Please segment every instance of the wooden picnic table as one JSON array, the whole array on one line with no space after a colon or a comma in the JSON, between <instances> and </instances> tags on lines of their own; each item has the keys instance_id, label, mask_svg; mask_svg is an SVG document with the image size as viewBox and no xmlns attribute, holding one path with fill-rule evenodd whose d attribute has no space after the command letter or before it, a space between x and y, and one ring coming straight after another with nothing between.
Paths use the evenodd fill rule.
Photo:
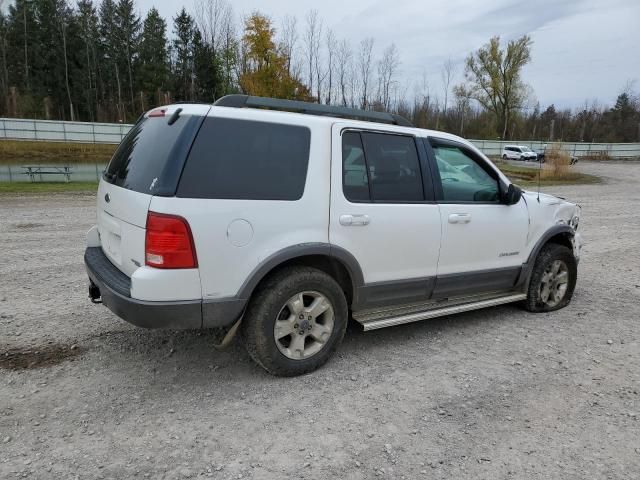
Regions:
<instances>
[{"instance_id":1,"label":"wooden picnic table","mask_svg":"<svg viewBox=\"0 0 640 480\"><path fill-rule=\"evenodd\" d=\"M39 181L43 181L42 175L64 175L67 183L69 183L71 179L72 169L70 166L59 166L61 165L45 166L40 165L36 166L25 166L21 167L25 170L23 173L29 176L32 183L35 183L39 177Z\"/></svg>"}]
</instances>

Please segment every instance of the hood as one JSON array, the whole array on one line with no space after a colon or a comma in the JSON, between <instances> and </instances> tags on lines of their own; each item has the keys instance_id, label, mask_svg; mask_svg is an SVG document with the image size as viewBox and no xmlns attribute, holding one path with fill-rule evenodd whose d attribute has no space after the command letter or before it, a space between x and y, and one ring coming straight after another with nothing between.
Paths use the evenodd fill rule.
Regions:
<instances>
[{"instance_id":1,"label":"hood","mask_svg":"<svg viewBox=\"0 0 640 480\"><path fill-rule=\"evenodd\" d=\"M545 217L552 216L556 224L566 224L575 228L579 223L581 212L581 207L560 197L549 194L524 190L523 195L530 210L536 210Z\"/></svg>"}]
</instances>

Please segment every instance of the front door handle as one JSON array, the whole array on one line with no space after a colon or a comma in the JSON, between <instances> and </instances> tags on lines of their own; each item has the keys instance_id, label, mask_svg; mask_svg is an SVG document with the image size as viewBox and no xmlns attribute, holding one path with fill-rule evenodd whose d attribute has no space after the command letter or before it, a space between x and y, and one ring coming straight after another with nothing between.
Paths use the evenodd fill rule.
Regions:
<instances>
[{"instance_id":1,"label":"front door handle","mask_svg":"<svg viewBox=\"0 0 640 480\"><path fill-rule=\"evenodd\" d=\"M458 214L453 214L449 215L448 222L452 224L466 224L470 223L471 219L471 215L467 213L456 213Z\"/></svg>"},{"instance_id":2,"label":"front door handle","mask_svg":"<svg viewBox=\"0 0 640 480\"><path fill-rule=\"evenodd\" d=\"M339 221L342 226L364 226L369 225L370 221L370 216L363 214L351 214L349 215L341 215Z\"/></svg>"}]
</instances>

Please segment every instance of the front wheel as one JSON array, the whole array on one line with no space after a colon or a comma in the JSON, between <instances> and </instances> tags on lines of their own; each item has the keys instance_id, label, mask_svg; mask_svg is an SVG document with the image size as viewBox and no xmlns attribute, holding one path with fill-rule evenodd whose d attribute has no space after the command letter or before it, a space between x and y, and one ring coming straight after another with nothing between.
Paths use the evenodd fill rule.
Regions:
<instances>
[{"instance_id":1,"label":"front wheel","mask_svg":"<svg viewBox=\"0 0 640 480\"><path fill-rule=\"evenodd\" d=\"M532 312L548 312L560 309L568 305L571 300L575 288L577 277L577 263L572 251L568 247L557 244L547 244L540 252L534 266L525 302L525 308Z\"/></svg>"},{"instance_id":2,"label":"front wheel","mask_svg":"<svg viewBox=\"0 0 640 480\"><path fill-rule=\"evenodd\" d=\"M315 370L326 362L343 339L348 320L348 309L345 296L341 288L333 278L318 269L303 267L291 267L283 269L267 279L258 289L252 298L242 323L242 334L247 351L254 360L271 374L282 376L295 376Z\"/></svg>"}]
</instances>

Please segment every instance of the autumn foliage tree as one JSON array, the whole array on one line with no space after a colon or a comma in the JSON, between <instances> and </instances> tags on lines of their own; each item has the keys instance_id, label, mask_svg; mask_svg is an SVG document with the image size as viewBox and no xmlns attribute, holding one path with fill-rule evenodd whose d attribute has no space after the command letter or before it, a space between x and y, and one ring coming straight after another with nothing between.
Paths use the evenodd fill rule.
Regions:
<instances>
[{"instance_id":1,"label":"autumn foliage tree","mask_svg":"<svg viewBox=\"0 0 640 480\"><path fill-rule=\"evenodd\" d=\"M289 61L286 54L274 41L275 31L269 18L258 13L254 13L245 20L244 34L242 39L245 56L242 73L239 79L239 83L242 91L250 95L280 98L285 99L310 100L311 96L308 88L297 78L291 74L288 67Z\"/></svg>"},{"instance_id":2,"label":"autumn foliage tree","mask_svg":"<svg viewBox=\"0 0 640 480\"><path fill-rule=\"evenodd\" d=\"M500 37L494 37L485 45L469 56L466 61L465 76L469 84L457 87L461 97L463 91L486 109L495 115L498 129L503 139L509 138L509 125L512 115L523 107L528 93L528 87L523 81L521 75L523 67L530 62L532 41L530 37L526 35L518 39L509 41L505 48L501 48Z\"/></svg>"}]
</instances>

